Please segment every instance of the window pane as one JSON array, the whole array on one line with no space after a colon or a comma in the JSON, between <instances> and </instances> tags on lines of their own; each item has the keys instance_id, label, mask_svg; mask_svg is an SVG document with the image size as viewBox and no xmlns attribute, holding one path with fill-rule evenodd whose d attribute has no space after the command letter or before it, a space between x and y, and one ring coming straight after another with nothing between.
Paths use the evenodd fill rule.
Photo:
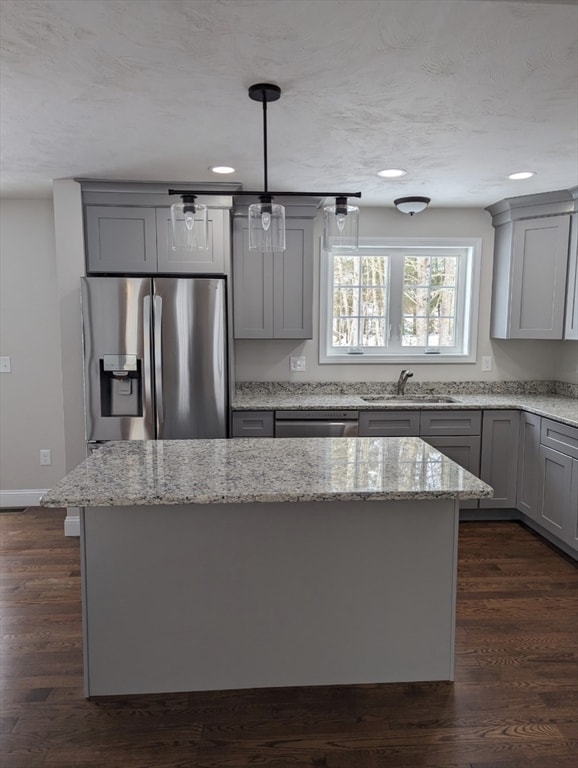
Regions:
<instances>
[{"instance_id":1,"label":"window pane","mask_svg":"<svg viewBox=\"0 0 578 768\"><path fill-rule=\"evenodd\" d=\"M377 315L381 316L385 315L385 288L361 288L361 298L362 304L361 311L364 315L373 316Z\"/></svg>"},{"instance_id":2,"label":"window pane","mask_svg":"<svg viewBox=\"0 0 578 768\"><path fill-rule=\"evenodd\" d=\"M358 346L358 320L355 318L340 318L333 320L333 345L340 347L351 347Z\"/></svg>"},{"instance_id":3,"label":"window pane","mask_svg":"<svg viewBox=\"0 0 578 768\"><path fill-rule=\"evenodd\" d=\"M337 285L359 285L359 264L360 260L359 256L347 256L333 255L334 273L334 283Z\"/></svg>"},{"instance_id":4,"label":"window pane","mask_svg":"<svg viewBox=\"0 0 578 768\"><path fill-rule=\"evenodd\" d=\"M455 286L457 275L457 257L436 257L431 259L431 281L432 285Z\"/></svg>"},{"instance_id":5,"label":"window pane","mask_svg":"<svg viewBox=\"0 0 578 768\"><path fill-rule=\"evenodd\" d=\"M387 256L364 256L362 260L361 271L361 284L369 286L376 285L385 285L387 281Z\"/></svg>"},{"instance_id":6,"label":"window pane","mask_svg":"<svg viewBox=\"0 0 578 768\"><path fill-rule=\"evenodd\" d=\"M433 289L431 293L430 306L430 315L437 316L454 317L455 313L455 289L442 288L444 289Z\"/></svg>"},{"instance_id":7,"label":"window pane","mask_svg":"<svg viewBox=\"0 0 578 768\"><path fill-rule=\"evenodd\" d=\"M360 345L368 347L385 346L386 342L385 337L385 323L383 319L373 318L361 318L361 334Z\"/></svg>"},{"instance_id":8,"label":"window pane","mask_svg":"<svg viewBox=\"0 0 578 768\"><path fill-rule=\"evenodd\" d=\"M452 318L436 318L430 320L427 346L432 347L451 347L455 345L454 322Z\"/></svg>"},{"instance_id":9,"label":"window pane","mask_svg":"<svg viewBox=\"0 0 578 768\"><path fill-rule=\"evenodd\" d=\"M427 286L430 282L430 257L414 256L406 256L404 259L404 284L409 285L418 285Z\"/></svg>"},{"instance_id":10,"label":"window pane","mask_svg":"<svg viewBox=\"0 0 578 768\"><path fill-rule=\"evenodd\" d=\"M359 314L358 297L358 289L352 288L336 287L334 288L333 313L334 317L344 316L348 317Z\"/></svg>"},{"instance_id":11,"label":"window pane","mask_svg":"<svg viewBox=\"0 0 578 768\"><path fill-rule=\"evenodd\" d=\"M427 346L427 339L428 323L427 318L421 317L415 317L411 318L404 318L403 322L402 347L413 347L418 346L423 347Z\"/></svg>"},{"instance_id":12,"label":"window pane","mask_svg":"<svg viewBox=\"0 0 578 768\"><path fill-rule=\"evenodd\" d=\"M404 315L420 315L424 316L428 314L429 310L429 290L426 288L407 288L404 290L403 303L403 311Z\"/></svg>"}]
</instances>

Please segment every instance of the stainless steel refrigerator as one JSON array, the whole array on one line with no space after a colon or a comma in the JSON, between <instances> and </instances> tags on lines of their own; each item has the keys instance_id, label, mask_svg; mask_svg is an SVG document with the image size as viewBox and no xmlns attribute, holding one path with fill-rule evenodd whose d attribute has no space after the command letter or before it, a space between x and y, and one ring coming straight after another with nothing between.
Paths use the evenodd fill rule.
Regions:
<instances>
[{"instance_id":1,"label":"stainless steel refrigerator","mask_svg":"<svg viewBox=\"0 0 578 768\"><path fill-rule=\"evenodd\" d=\"M228 377L226 283L224 278L120 277L81 277L86 429L87 441L146 439L183 439L227 437L228 411Z\"/></svg>"}]
</instances>

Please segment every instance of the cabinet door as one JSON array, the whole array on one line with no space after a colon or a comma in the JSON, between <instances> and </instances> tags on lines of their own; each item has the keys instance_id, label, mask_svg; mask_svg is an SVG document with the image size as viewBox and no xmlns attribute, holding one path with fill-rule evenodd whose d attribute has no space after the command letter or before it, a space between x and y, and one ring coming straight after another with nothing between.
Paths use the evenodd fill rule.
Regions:
<instances>
[{"instance_id":1,"label":"cabinet door","mask_svg":"<svg viewBox=\"0 0 578 768\"><path fill-rule=\"evenodd\" d=\"M358 433L360 437L369 436L419 436L420 415L419 411L363 411L359 413L358 426Z\"/></svg>"},{"instance_id":2,"label":"cabinet door","mask_svg":"<svg viewBox=\"0 0 578 768\"><path fill-rule=\"evenodd\" d=\"M577 512L571 510L572 476L573 462L572 458L541 444L540 449L540 489L539 493L540 503L540 515L537 521L541 526L560 539L570 543L571 522L569 518Z\"/></svg>"},{"instance_id":3,"label":"cabinet door","mask_svg":"<svg viewBox=\"0 0 578 768\"><path fill-rule=\"evenodd\" d=\"M226 272L230 240L229 231L229 210L209 209L208 214L208 250L188 251L173 251L171 245L171 221L170 208L156 208L156 215L158 260L158 272L173 273L204 274L222 274Z\"/></svg>"},{"instance_id":4,"label":"cabinet door","mask_svg":"<svg viewBox=\"0 0 578 768\"><path fill-rule=\"evenodd\" d=\"M438 437L432 437L424 436L422 439L478 478L480 474L480 445L481 441L480 436L476 436L454 437L450 436ZM460 501L460 508L478 508L478 499Z\"/></svg>"},{"instance_id":5,"label":"cabinet door","mask_svg":"<svg viewBox=\"0 0 578 768\"><path fill-rule=\"evenodd\" d=\"M567 282L566 309L564 339L578 339L578 214L574 213L571 217L571 227Z\"/></svg>"},{"instance_id":6,"label":"cabinet door","mask_svg":"<svg viewBox=\"0 0 578 768\"><path fill-rule=\"evenodd\" d=\"M570 216L564 215L514 222L512 251L510 323L509 338L548 339L561 339L563 334L566 275L568 253Z\"/></svg>"},{"instance_id":7,"label":"cabinet door","mask_svg":"<svg viewBox=\"0 0 578 768\"><path fill-rule=\"evenodd\" d=\"M517 477L517 509L537 521L540 514L538 500L540 464L540 456L539 452L540 442L540 432L541 418L534 414L523 412L520 417L518 466Z\"/></svg>"},{"instance_id":8,"label":"cabinet door","mask_svg":"<svg viewBox=\"0 0 578 768\"><path fill-rule=\"evenodd\" d=\"M566 528L567 534L565 538L566 543L570 545L573 549L578 550L578 460L574 459L572 461L571 487L570 498L570 506Z\"/></svg>"},{"instance_id":9,"label":"cabinet door","mask_svg":"<svg viewBox=\"0 0 578 768\"><path fill-rule=\"evenodd\" d=\"M157 270L156 225L154 208L122 206L97 206L89 205L85 207L86 233L87 273L153 273Z\"/></svg>"},{"instance_id":10,"label":"cabinet door","mask_svg":"<svg viewBox=\"0 0 578 768\"><path fill-rule=\"evenodd\" d=\"M233 294L234 334L236 338L268 339L273 338L273 255L248 249L248 223L246 218L235 218L233 225Z\"/></svg>"},{"instance_id":11,"label":"cabinet door","mask_svg":"<svg viewBox=\"0 0 578 768\"><path fill-rule=\"evenodd\" d=\"M248 250L248 223L246 217L235 218L233 229L233 268L234 338L258 338L267 339L278 338L297 339L312 338L313 224L312 220L290 219L286 221L286 250L281 253L269 254Z\"/></svg>"},{"instance_id":12,"label":"cabinet door","mask_svg":"<svg viewBox=\"0 0 578 768\"><path fill-rule=\"evenodd\" d=\"M312 338L313 234L313 222L309 220L286 220L286 248L284 252L274 254L273 267L273 326L275 338L308 339Z\"/></svg>"},{"instance_id":13,"label":"cabinet door","mask_svg":"<svg viewBox=\"0 0 578 768\"><path fill-rule=\"evenodd\" d=\"M517 483L516 479L519 430L519 411L501 410L483 411L482 430L481 471L480 478L494 489L494 497L489 499L480 499L480 508L515 508Z\"/></svg>"}]
</instances>

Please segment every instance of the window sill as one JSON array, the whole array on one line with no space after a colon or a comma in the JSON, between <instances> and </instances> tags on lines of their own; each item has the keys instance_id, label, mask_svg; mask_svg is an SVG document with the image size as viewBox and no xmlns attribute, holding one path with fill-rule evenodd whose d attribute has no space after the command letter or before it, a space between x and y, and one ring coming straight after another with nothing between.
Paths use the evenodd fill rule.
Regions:
<instances>
[{"instance_id":1,"label":"window sill","mask_svg":"<svg viewBox=\"0 0 578 768\"><path fill-rule=\"evenodd\" d=\"M429 365L434 364L476 364L476 359L475 355L453 354L455 355L441 354L395 355L372 355L368 354L352 355L346 354L325 356L320 353L319 362L320 365L328 364L339 365L404 364L412 363L412 365L421 364Z\"/></svg>"}]
</instances>

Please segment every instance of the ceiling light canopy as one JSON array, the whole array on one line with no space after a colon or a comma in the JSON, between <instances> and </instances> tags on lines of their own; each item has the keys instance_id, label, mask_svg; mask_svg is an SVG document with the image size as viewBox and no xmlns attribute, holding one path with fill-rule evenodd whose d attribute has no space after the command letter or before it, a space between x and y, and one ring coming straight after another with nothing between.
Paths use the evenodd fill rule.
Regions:
<instances>
[{"instance_id":1,"label":"ceiling light canopy","mask_svg":"<svg viewBox=\"0 0 578 768\"><path fill-rule=\"evenodd\" d=\"M399 178L405 176L408 172L402 169L391 168L389 169L383 169L377 172L377 175L383 178Z\"/></svg>"},{"instance_id":2,"label":"ceiling light canopy","mask_svg":"<svg viewBox=\"0 0 578 768\"><path fill-rule=\"evenodd\" d=\"M235 191L235 196L257 196L260 202L249 205L249 249L264 252L276 252L285 250L285 207L273 201L276 196L289 196L327 198L335 198L335 205L324 207L324 248L354 249L358 248L358 223L359 207L348 204L348 198L360 198L362 193L310 192L271 192L268 187L267 104L279 100L281 96L281 87L270 83L261 83L250 86L248 94L251 99L262 103L263 113L263 150L264 182L262 191ZM196 202L197 196L222 194L222 192L202 190L168 190L169 195L179 195L182 202L171 205L172 250L207 250L208 244L207 207Z\"/></svg>"},{"instance_id":3,"label":"ceiling light canopy","mask_svg":"<svg viewBox=\"0 0 578 768\"><path fill-rule=\"evenodd\" d=\"M415 196L405 197L394 200L394 204L399 211L403 213L408 214L411 216L424 210L432 200L429 197Z\"/></svg>"},{"instance_id":4,"label":"ceiling light canopy","mask_svg":"<svg viewBox=\"0 0 578 768\"><path fill-rule=\"evenodd\" d=\"M516 172L508 175L508 179L513 180L524 180L533 177L537 173L528 171L522 171L520 172Z\"/></svg>"}]
</instances>

